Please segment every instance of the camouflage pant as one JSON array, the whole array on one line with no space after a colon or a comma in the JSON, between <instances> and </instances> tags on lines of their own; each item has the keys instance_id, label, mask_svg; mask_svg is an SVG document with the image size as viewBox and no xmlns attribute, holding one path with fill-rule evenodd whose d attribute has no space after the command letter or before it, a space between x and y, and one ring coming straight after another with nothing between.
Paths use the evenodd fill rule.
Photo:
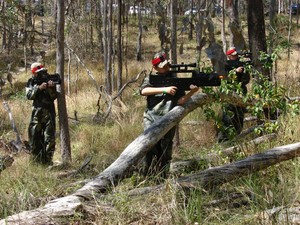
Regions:
<instances>
[{"instance_id":1,"label":"camouflage pant","mask_svg":"<svg viewBox=\"0 0 300 225\"><path fill-rule=\"evenodd\" d=\"M169 170L172 157L173 140L175 133L176 127L174 127L161 139L157 142L155 146L149 151L147 153L145 157L144 158L144 164L143 173L145 176L148 175L158 175L161 177L166 177ZM150 110L144 113L144 130L145 130L152 125L152 123L160 117L155 118L155 115L152 115L152 113Z\"/></svg>"},{"instance_id":2,"label":"camouflage pant","mask_svg":"<svg viewBox=\"0 0 300 225\"><path fill-rule=\"evenodd\" d=\"M228 140L241 133L241 132L243 128L245 108L236 106L231 104L227 104L224 108L222 118L223 127L218 133L218 141L220 142Z\"/></svg>"},{"instance_id":3,"label":"camouflage pant","mask_svg":"<svg viewBox=\"0 0 300 225\"><path fill-rule=\"evenodd\" d=\"M29 141L31 150L32 158L34 161L43 164L51 164L53 156L55 149L55 112L52 112L47 109L41 108L33 108L31 119L28 130Z\"/></svg>"}]
</instances>

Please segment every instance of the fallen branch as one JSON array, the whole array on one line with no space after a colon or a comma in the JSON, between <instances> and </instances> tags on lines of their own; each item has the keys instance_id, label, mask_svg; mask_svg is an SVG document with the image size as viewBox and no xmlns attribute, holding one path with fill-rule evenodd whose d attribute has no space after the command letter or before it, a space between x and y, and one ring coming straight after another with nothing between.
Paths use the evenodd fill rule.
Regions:
<instances>
[{"instance_id":1,"label":"fallen branch","mask_svg":"<svg viewBox=\"0 0 300 225\"><path fill-rule=\"evenodd\" d=\"M259 153L251 156L239 161L228 164L223 166L213 167L206 170L182 177L177 179L175 182L184 187L191 187L200 186L206 188L212 188L219 185L232 181L252 173L265 169L278 163L292 159L300 156L300 142L292 144L278 147L269 150L263 153ZM157 186L135 189L129 192L130 195L137 195L146 194L150 192L163 190L166 187L163 185L157 185Z\"/></svg>"},{"instance_id":2,"label":"fallen branch","mask_svg":"<svg viewBox=\"0 0 300 225\"><path fill-rule=\"evenodd\" d=\"M16 136L16 140L11 141L10 143L14 148L15 151L18 152L23 148L23 146L20 135L15 124L12 113L8 104L5 100L3 103L3 106L8 113L10 121L11 121L12 126L14 133L15 131Z\"/></svg>"},{"instance_id":3,"label":"fallen branch","mask_svg":"<svg viewBox=\"0 0 300 225\"><path fill-rule=\"evenodd\" d=\"M203 162L206 164L210 164L214 165L218 163L222 158L226 157L233 158L236 153L240 152L244 145L237 145L225 149L223 150L219 153L214 152L210 153L205 156L198 158L180 161L175 162L171 163L171 167L170 169L172 173L177 173L180 171L188 170L190 171L194 170L194 171L199 169L199 165ZM265 135L254 139L244 144L248 146L249 147L250 146L257 145L263 142L268 141L269 141L276 138L276 134L268 134L270 135Z\"/></svg>"},{"instance_id":4,"label":"fallen branch","mask_svg":"<svg viewBox=\"0 0 300 225\"><path fill-rule=\"evenodd\" d=\"M280 224L300 224L300 206L291 207L287 207L281 206L282 207L277 207L272 209L266 210L257 214L256 217L259 224L275 224L273 223Z\"/></svg>"},{"instance_id":5,"label":"fallen branch","mask_svg":"<svg viewBox=\"0 0 300 225\"><path fill-rule=\"evenodd\" d=\"M0 159L0 172L2 171L8 167L10 167L12 165L14 161L13 157L12 157L8 155L4 155L6 156L1 156Z\"/></svg>"}]
</instances>

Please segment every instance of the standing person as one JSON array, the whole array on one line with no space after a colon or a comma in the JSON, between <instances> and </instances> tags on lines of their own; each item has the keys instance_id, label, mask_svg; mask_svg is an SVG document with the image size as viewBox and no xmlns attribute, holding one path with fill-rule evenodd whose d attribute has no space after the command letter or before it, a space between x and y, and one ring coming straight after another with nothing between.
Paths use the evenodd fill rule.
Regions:
<instances>
[{"instance_id":1,"label":"standing person","mask_svg":"<svg viewBox=\"0 0 300 225\"><path fill-rule=\"evenodd\" d=\"M233 104L224 104L222 112L222 120L223 128L218 131L218 142L222 142L231 139L236 135L241 133L243 126L244 114L247 110L243 107L240 107ZM245 95L247 94L247 89L246 85L250 82L250 75L244 67L242 62L240 62L239 56L237 52L235 47L231 47L226 53L228 59L225 68L226 72L230 72L230 71L234 70L236 76L237 82L241 83L242 94Z\"/></svg>"},{"instance_id":2,"label":"standing person","mask_svg":"<svg viewBox=\"0 0 300 225\"><path fill-rule=\"evenodd\" d=\"M55 115L56 117L54 101L57 97L55 85L51 80L47 82L43 82L40 84L36 84L34 81L35 78L39 78L41 76L48 75L46 70L41 63L36 62L31 65L32 77L28 80L26 88L26 96L28 100L33 100L31 117L28 129L28 133L31 155L32 153L32 160L35 162L46 165L51 165L53 164L52 160L55 149Z\"/></svg>"},{"instance_id":3,"label":"standing person","mask_svg":"<svg viewBox=\"0 0 300 225\"><path fill-rule=\"evenodd\" d=\"M149 83L149 77L146 77L143 83L140 88L140 94L147 97L147 108L144 114L144 130L150 127L153 123L159 119L177 105L181 105L185 103L195 93L200 89L197 86L191 85L190 90L187 94L182 90L175 86L161 87L155 87ZM172 154L173 138L175 134L176 127L174 127L147 153L145 157L144 168L143 175L153 175L157 174L161 177L166 178L170 166L170 162L172 158ZM170 70L169 63L164 53L156 53L152 61L152 69L150 74L154 74L158 76L174 76Z\"/></svg>"}]
</instances>

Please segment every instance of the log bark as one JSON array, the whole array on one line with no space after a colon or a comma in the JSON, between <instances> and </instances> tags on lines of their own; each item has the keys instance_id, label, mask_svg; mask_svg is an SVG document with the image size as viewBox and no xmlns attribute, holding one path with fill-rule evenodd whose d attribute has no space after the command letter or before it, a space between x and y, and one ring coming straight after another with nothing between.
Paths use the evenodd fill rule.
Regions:
<instances>
[{"instance_id":1,"label":"log bark","mask_svg":"<svg viewBox=\"0 0 300 225\"><path fill-rule=\"evenodd\" d=\"M213 167L187 176L181 177L176 180L176 183L184 187L191 187L200 186L204 188L212 188L219 185L229 182L252 173L265 169L278 163L292 159L300 156L300 142L291 144L274 148L267 151L263 153L259 153L246 158L242 160L231 163L223 166ZM137 195L146 194L150 192L156 191L160 191L165 188L165 185L157 185L157 186L135 189L129 192L130 195Z\"/></svg>"},{"instance_id":2,"label":"log bark","mask_svg":"<svg viewBox=\"0 0 300 225\"><path fill-rule=\"evenodd\" d=\"M206 155L206 156L199 158L192 159L188 160L179 161L171 163L171 168L170 168L172 173L176 173L180 171L185 171L190 170L194 171L199 169L199 165L203 162L207 164L209 164L216 165L222 158L227 157L232 158L236 153L240 152L243 147L244 146L238 145L224 149L219 153L214 152ZM270 135L265 135L254 139L246 143L247 148L248 147L252 146L256 146L261 143L266 141L270 141L276 137L276 134L268 134Z\"/></svg>"},{"instance_id":3,"label":"log bark","mask_svg":"<svg viewBox=\"0 0 300 225\"><path fill-rule=\"evenodd\" d=\"M261 212L260 212L256 215L258 223L261 224L271 225L275 223L276 221L276 224L300 224L300 206L288 207L280 206L282 207L278 207Z\"/></svg>"},{"instance_id":4,"label":"log bark","mask_svg":"<svg viewBox=\"0 0 300 225\"><path fill-rule=\"evenodd\" d=\"M198 172L186 177L179 178L178 181L180 183L184 182L193 183L205 187L209 187L219 185L249 174L253 172L259 171L276 164L285 161L295 158L300 156L300 142L291 144L274 148L267 151L263 153L259 153L246 158L246 159L241 160L224 166L214 167L204 171Z\"/></svg>"},{"instance_id":5,"label":"log bark","mask_svg":"<svg viewBox=\"0 0 300 225\"><path fill-rule=\"evenodd\" d=\"M176 107L155 123L150 128L146 130L130 144L126 148L116 160L107 168L92 180L74 193L70 195L51 201L44 206L33 210L19 213L8 217L0 221L0 225L19 224L25 225L30 224L40 224L55 223L59 217L73 216L77 212L83 209L84 201L92 200L98 195L107 191L109 187L118 183L130 169L134 165L138 163L151 147L190 112L197 108L213 101L213 97L205 94L196 94L186 105ZM264 153L258 154L241 161L221 167L213 168L184 177L178 179L178 182L183 185L184 183L199 184L204 186L221 184L227 182L254 171L260 170L279 162L293 158L300 155L300 143L290 145L276 148Z\"/></svg>"}]
</instances>

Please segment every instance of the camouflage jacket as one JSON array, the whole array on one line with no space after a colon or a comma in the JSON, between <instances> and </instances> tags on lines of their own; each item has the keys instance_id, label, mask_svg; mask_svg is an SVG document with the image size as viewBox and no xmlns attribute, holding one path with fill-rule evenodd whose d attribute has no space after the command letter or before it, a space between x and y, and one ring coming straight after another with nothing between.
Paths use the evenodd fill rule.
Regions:
<instances>
[{"instance_id":1,"label":"camouflage jacket","mask_svg":"<svg viewBox=\"0 0 300 225\"><path fill-rule=\"evenodd\" d=\"M33 107L38 108L44 108L50 110L55 110L54 105L54 101L57 97L57 93L55 87L52 87L41 90L38 87L38 85L33 85L32 80L32 78L30 78L27 83L26 90L26 96L28 100L33 100Z\"/></svg>"}]
</instances>

